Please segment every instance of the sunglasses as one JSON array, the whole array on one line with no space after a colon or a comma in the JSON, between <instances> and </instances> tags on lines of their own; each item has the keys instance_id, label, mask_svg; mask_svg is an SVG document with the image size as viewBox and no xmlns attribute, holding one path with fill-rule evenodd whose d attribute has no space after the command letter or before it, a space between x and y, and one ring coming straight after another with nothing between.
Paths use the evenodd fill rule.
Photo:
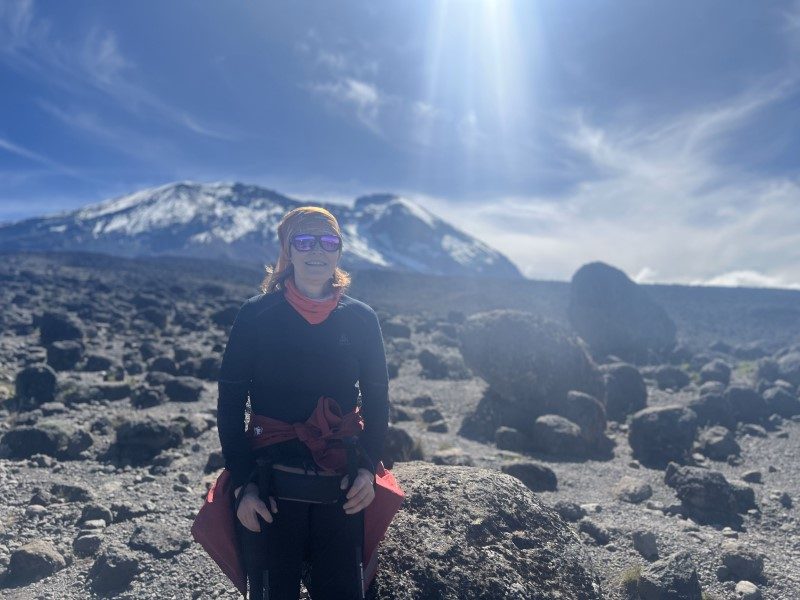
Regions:
<instances>
[{"instance_id":1,"label":"sunglasses","mask_svg":"<svg viewBox=\"0 0 800 600\"><path fill-rule=\"evenodd\" d=\"M331 234L318 235L304 234L300 234L292 237L292 243L295 249L300 252L307 252L313 249L318 243L322 249L327 252L336 252L341 248L342 241L339 236Z\"/></svg>"}]
</instances>

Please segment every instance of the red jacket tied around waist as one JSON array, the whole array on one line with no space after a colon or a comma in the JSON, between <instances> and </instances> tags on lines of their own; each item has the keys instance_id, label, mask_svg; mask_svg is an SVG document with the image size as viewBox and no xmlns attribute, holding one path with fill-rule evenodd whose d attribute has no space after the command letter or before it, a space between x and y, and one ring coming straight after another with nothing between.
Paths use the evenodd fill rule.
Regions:
<instances>
[{"instance_id":1,"label":"red jacket tied around waist","mask_svg":"<svg viewBox=\"0 0 800 600\"><path fill-rule=\"evenodd\" d=\"M252 415L247 433L252 450L298 437L309 448L316 463L323 469L342 471L346 464L346 450L332 442L359 434L364 428L363 419L357 409L344 415L335 399L321 396L313 413L305 422L292 424L261 415ZM193 537L207 552L244 596L247 592L246 575L235 529L234 495L229 471L224 468L208 493L191 529ZM365 589L369 586L377 571L377 548L394 516L400 507L404 494L393 475L378 461L376 467L374 500L364 509L364 549L363 553Z\"/></svg>"},{"instance_id":2,"label":"red jacket tied around waist","mask_svg":"<svg viewBox=\"0 0 800 600\"><path fill-rule=\"evenodd\" d=\"M253 415L247 432L252 450L296 438L300 439L310 450L316 463L324 469L342 471L346 464L346 452L344 448L332 446L329 442L351 437L360 433L364 427L363 419L357 408L343 416L337 402L332 398L321 396L318 401L317 407L307 421L291 424L261 415Z\"/></svg>"}]
</instances>

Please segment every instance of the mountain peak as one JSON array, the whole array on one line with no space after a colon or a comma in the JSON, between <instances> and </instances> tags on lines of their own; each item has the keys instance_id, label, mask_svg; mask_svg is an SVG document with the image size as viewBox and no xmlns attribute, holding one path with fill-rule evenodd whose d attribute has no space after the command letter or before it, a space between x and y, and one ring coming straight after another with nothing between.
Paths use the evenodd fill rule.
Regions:
<instances>
[{"instance_id":1,"label":"mountain peak","mask_svg":"<svg viewBox=\"0 0 800 600\"><path fill-rule=\"evenodd\" d=\"M275 261L278 254L277 226L287 211L307 203L259 186L235 182L200 183L192 181L181 181L153 187L76 210L0 226L0 251L74 249L126 256L151 256L167 254L263 263ZM417 203L396 194L378 193L358 197L352 207L316 202L336 214L346 240L341 262L344 269L387 269L446 275L522 277L518 270L507 258L466 233L458 230Z\"/></svg>"}]
</instances>

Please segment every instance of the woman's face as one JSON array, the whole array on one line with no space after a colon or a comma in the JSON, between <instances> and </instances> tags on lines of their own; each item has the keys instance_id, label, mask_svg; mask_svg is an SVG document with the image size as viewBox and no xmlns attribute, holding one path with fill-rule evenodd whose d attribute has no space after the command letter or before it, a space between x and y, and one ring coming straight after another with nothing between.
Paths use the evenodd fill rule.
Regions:
<instances>
[{"instance_id":1,"label":"woman's face","mask_svg":"<svg viewBox=\"0 0 800 600\"><path fill-rule=\"evenodd\" d=\"M294 269L295 277L307 282L316 284L323 283L332 278L341 254L341 248L335 252L325 252L318 242L311 251L299 252L289 240L289 257ZM314 223L302 227L300 231L295 234L330 235L337 235L327 223ZM320 265L307 263L315 263L323 263Z\"/></svg>"}]
</instances>

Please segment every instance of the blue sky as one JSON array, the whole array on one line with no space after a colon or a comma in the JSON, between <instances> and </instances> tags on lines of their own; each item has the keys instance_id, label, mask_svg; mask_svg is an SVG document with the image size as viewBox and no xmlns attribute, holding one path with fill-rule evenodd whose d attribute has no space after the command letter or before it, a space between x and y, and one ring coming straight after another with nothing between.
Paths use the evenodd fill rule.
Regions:
<instances>
[{"instance_id":1,"label":"blue sky","mask_svg":"<svg viewBox=\"0 0 800 600\"><path fill-rule=\"evenodd\" d=\"M434 0L319 2L192 1L82 2L0 0L0 222L52 213L176 180L255 182L296 197L348 203L359 194L385 191L403 194L507 254L528 277L565 280L583 263L600 259L621 268L637 281L800 287L800 2L710 2Z\"/></svg>"}]
</instances>

